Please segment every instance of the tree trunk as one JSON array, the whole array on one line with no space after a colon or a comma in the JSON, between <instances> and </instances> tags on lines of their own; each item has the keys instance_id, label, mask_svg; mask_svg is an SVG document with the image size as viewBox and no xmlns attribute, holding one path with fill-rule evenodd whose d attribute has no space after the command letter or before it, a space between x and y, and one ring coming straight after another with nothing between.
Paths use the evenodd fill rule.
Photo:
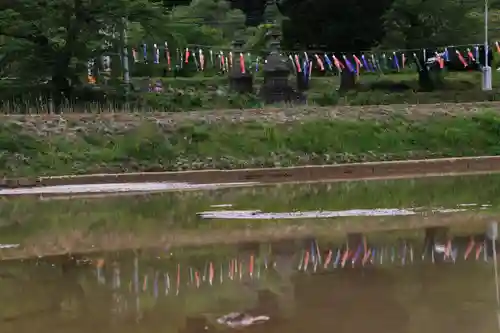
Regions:
<instances>
[{"instance_id":1,"label":"tree trunk","mask_svg":"<svg viewBox=\"0 0 500 333\"><path fill-rule=\"evenodd\" d=\"M57 58L55 63L51 82L53 91L53 103L55 113L60 113L64 100L71 100L72 90L74 82L71 81L72 73L70 70L70 65L78 40L78 35L81 29L84 16L84 12L82 6L82 0L74 0L74 6L72 12L67 15L68 19L66 26L67 33L66 38L66 43ZM74 19L72 18L74 13Z\"/></svg>"}]
</instances>

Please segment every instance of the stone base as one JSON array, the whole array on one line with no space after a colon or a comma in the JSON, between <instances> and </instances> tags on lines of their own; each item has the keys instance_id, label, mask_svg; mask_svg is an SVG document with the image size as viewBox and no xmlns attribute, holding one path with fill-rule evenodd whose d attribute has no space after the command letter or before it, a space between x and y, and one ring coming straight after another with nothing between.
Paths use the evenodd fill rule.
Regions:
<instances>
[{"instance_id":1,"label":"stone base","mask_svg":"<svg viewBox=\"0 0 500 333\"><path fill-rule=\"evenodd\" d=\"M252 93L253 91L253 78L251 74L245 73L238 73L238 74L230 77L229 80L229 88L231 92L234 92L243 94L248 93Z\"/></svg>"},{"instance_id":2,"label":"stone base","mask_svg":"<svg viewBox=\"0 0 500 333\"><path fill-rule=\"evenodd\" d=\"M292 87L288 86L279 87L273 86L272 87L264 84L261 89L259 93L260 97L266 105L267 104L290 103L297 104L301 104L305 103L305 96L301 93L295 91Z\"/></svg>"}]
</instances>

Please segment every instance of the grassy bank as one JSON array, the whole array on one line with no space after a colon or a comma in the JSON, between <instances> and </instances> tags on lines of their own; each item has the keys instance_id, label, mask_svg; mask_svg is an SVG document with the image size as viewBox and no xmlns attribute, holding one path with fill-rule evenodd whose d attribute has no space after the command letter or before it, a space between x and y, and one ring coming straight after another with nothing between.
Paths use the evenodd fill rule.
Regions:
<instances>
[{"instance_id":1,"label":"grassy bank","mask_svg":"<svg viewBox=\"0 0 500 333\"><path fill-rule=\"evenodd\" d=\"M357 162L464 156L495 155L500 152L500 117L491 110L454 114L454 110L431 109L421 113L417 108L414 114L403 109L386 111L379 110L380 117L374 116L376 111L367 111L371 116L363 115L362 109L345 117L334 112L322 111L314 115L314 109L303 111L308 115L276 112L269 118L256 116L251 112L248 120L240 120L246 117L245 111L232 115L230 121L219 115L188 114L174 118L138 118L131 121L111 118L104 122L95 115L47 120L43 118L6 118L0 126L0 173L5 177L133 171L156 171L216 168L225 169L286 166L312 164L331 164Z\"/></svg>"}]
</instances>

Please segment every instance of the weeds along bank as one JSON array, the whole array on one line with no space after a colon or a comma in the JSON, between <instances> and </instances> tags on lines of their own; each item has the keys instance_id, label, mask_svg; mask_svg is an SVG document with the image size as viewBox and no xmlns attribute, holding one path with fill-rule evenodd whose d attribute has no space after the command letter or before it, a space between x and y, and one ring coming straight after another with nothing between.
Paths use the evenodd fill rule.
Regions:
<instances>
[{"instance_id":1,"label":"weeds along bank","mask_svg":"<svg viewBox=\"0 0 500 333\"><path fill-rule=\"evenodd\" d=\"M64 102L72 107L65 111L93 111L98 108L105 111L111 108L125 108L125 100L129 109L165 112L180 112L196 110L206 110L263 107L262 100L258 93L263 82L263 77L255 76L253 82L254 93L244 94L233 94L229 88L229 80L227 76L202 77L152 78L133 78L133 90L126 98L121 85L116 86L82 87L73 90L73 100ZM371 105L453 103L496 101L500 101L500 88L485 92L481 90L481 74L474 72L450 72L444 77L442 86L433 91L420 91L416 73L406 72L397 74L378 75L368 74L360 76L355 89L342 93L338 92L340 78L333 76L313 77L310 82L310 88L304 94L308 105L321 106L346 106ZM0 83L0 107L4 113L22 113L35 112L40 113L54 111L50 101L50 85L29 84L5 80ZM160 81L163 92L148 92L150 83ZM494 74L493 87L500 87L500 75ZM290 75L289 82L295 87L295 77Z\"/></svg>"},{"instance_id":2,"label":"weeds along bank","mask_svg":"<svg viewBox=\"0 0 500 333\"><path fill-rule=\"evenodd\" d=\"M255 167L273 167L312 164L326 164L463 156L496 155L500 150L500 116L495 113L495 106L451 105L439 106L340 108L333 109L317 108L303 108L180 113L168 114L76 114L28 116L3 116L0 125L0 171L4 177L91 173L102 172L181 170L214 168L229 169Z\"/></svg>"}]
</instances>

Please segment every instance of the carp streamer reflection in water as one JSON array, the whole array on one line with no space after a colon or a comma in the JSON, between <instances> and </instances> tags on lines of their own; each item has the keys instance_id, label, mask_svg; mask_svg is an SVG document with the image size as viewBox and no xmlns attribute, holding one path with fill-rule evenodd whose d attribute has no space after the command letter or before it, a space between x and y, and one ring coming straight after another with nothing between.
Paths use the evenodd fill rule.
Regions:
<instances>
[{"instance_id":1,"label":"carp streamer reflection in water","mask_svg":"<svg viewBox=\"0 0 500 333\"><path fill-rule=\"evenodd\" d=\"M484 235L446 236L430 240L426 238L402 238L398 236L391 241L377 242L375 236L369 234L358 237L359 241L331 239L296 239L264 244L257 243L117 252L104 253L89 257L50 257L33 260L2 262L1 272L14 278L1 280L0 289L5 317L20 319L0 322L0 332L23 332L35 327L40 331L86 333L90 331L113 333L155 331L194 333L250 326L259 333L278 332L302 333L306 330L317 332L357 333L361 330L379 332L491 332L497 325L491 318L491 309L495 301L493 297L491 243L486 243ZM49 309L40 316L32 316L38 309ZM77 288L84 290L76 293Z\"/></svg>"}]
</instances>

